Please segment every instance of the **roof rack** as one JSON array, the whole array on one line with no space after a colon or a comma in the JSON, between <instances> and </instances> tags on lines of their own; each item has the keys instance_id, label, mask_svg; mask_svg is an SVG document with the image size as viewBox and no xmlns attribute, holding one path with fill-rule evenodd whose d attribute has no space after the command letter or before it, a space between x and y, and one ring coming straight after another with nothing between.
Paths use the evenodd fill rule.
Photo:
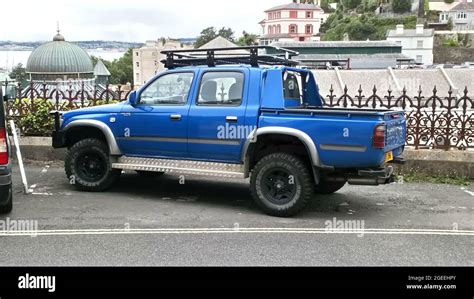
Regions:
<instances>
[{"instance_id":1,"label":"roof rack","mask_svg":"<svg viewBox=\"0 0 474 299\"><path fill-rule=\"evenodd\" d=\"M275 65L294 66L298 65L298 61L290 60L294 56L299 55L299 53L288 49L269 46L245 46L241 47L218 48L202 49L172 50L167 50L160 52L167 58L161 61L167 69L173 69L177 67L205 65L212 67L217 65L240 64L249 64L254 67L261 65ZM270 49L276 50L277 54L272 55L264 54L259 54L259 50Z\"/></svg>"}]
</instances>

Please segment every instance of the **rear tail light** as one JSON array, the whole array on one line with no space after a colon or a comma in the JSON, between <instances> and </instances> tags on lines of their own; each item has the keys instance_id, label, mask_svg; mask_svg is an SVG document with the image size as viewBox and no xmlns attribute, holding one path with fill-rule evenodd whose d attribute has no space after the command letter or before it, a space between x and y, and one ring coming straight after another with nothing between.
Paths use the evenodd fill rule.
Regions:
<instances>
[{"instance_id":1,"label":"rear tail light","mask_svg":"<svg viewBox=\"0 0 474 299\"><path fill-rule=\"evenodd\" d=\"M373 147L379 149L383 149L385 148L386 130L386 125L377 125L374 132L373 141Z\"/></svg>"},{"instance_id":2,"label":"rear tail light","mask_svg":"<svg viewBox=\"0 0 474 299\"><path fill-rule=\"evenodd\" d=\"M6 129L4 128L0 128L0 164L8 164L9 160L8 146L7 142L7 138Z\"/></svg>"}]
</instances>

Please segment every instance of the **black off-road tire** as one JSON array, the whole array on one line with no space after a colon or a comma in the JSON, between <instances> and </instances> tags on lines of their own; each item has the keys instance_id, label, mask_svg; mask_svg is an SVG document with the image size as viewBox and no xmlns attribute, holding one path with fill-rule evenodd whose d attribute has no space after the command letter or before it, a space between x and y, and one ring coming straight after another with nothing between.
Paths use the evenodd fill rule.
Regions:
<instances>
[{"instance_id":1,"label":"black off-road tire","mask_svg":"<svg viewBox=\"0 0 474 299\"><path fill-rule=\"evenodd\" d=\"M348 182L327 182L321 179L320 184L319 184L315 186L315 193L318 194L326 194L324 195L332 194L338 191L343 188L346 184Z\"/></svg>"},{"instance_id":2,"label":"black off-road tire","mask_svg":"<svg viewBox=\"0 0 474 299\"><path fill-rule=\"evenodd\" d=\"M0 206L0 214L8 214L12 211L13 207L13 200L12 184L11 184L7 186L2 186L2 192L1 196L5 196L8 198L6 203L1 205Z\"/></svg>"},{"instance_id":3,"label":"black off-road tire","mask_svg":"<svg viewBox=\"0 0 474 299\"><path fill-rule=\"evenodd\" d=\"M121 170L112 169L112 164L110 159L108 146L102 140L90 138L82 140L73 145L68 151L65 161L65 169L68 180L80 191L95 192L101 192L110 188L118 179L121 173ZM93 164L93 166L88 166L88 162ZM90 176L86 175L89 170ZM89 167L97 167L94 169Z\"/></svg>"},{"instance_id":4,"label":"black off-road tire","mask_svg":"<svg viewBox=\"0 0 474 299\"><path fill-rule=\"evenodd\" d=\"M284 153L274 153L264 157L257 163L252 172L250 182L251 193L256 203L263 211L269 215L279 217L290 217L295 215L304 209L310 201L314 194L314 183L312 173L306 163L296 156ZM281 195L280 191L289 193L281 198L277 198ZM289 180L284 179L287 175L293 179L292 185Z\"/></svg>"}]
</instances>

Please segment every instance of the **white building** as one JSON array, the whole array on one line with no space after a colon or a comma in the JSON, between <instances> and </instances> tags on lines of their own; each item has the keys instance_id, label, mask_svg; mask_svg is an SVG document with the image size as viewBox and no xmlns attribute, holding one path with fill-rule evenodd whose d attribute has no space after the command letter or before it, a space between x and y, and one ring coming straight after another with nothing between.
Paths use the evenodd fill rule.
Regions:
<instances>
[{"instance_id":1,"label":"white building","mask_svg":"<svg viewBox=\"0 0 474 299\"><path fill-rule=\"evenodd\" d=\"M454 2L450 4L445 4L444 6L440 6L439 22L443 24L447 24L451 18L454 31L468 30L474 30L474 5L473 0L460 0ZM430 10L433 4L435 3L430 3Z\"/></svg>"},{"instance_id":2,"label":"white building","mask_svg":"<svg viewBox=\"0 0 474 299\"><path fill-rule=\"evenodd\" d=\"M145 84L148 80L152 78L157 74L165 70L164 65L160 61L167 58L159 52L165 50L193 48L191 45L183 45L180 41L170 40L164 41L160 40L147 41L145 45L141 48L133 50L133 59L134 81L134 85L139 86Z\"/></svg>"},{"instance_id":3,"label":"white building","mask_svg":"<svg viewBox=\"0 0 474 299\"><path fill-rule=\"evenodd\" d=\"M396 30L388 30L387 40L398 43L402 46L402 53L413 59L418 63L421 63L425 65L433 65L433 55L434 33L434 29L424 29L423 24L417 24L416 29L404 29L404 25L397 25Z\"/></svg>"},{"instance_id":4,"label":"white building","mask_svg":"<svg viewBox=\"0 0 474 299\"><path fill-rule=\"evenodd\" d=\"M268 45L274 42L303 41L315 41L319 40L319 35L320 27L326 16L318 4L319 4L319 0L314 1L315 4L300 3L301 0L298 0L298 3L291 3L274 7L265 11L267 17L262 21L260 23L262 27L262 34L259 39L261 45Z\"/></svg>"}]
</instances>

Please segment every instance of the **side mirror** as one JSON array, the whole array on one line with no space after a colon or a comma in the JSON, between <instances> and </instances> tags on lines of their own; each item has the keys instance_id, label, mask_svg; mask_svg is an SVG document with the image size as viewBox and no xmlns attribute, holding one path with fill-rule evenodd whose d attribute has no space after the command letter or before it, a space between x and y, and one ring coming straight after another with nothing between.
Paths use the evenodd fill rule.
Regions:
<instances>
[{"instance_id":1,"label":"side mirror","mask_svg":"<svg viewBox=\"0 0 474 299\"><path fill-rule=\"evenodd\" d=\"M136 106L138 103L138 98L137 93L138 92L134 91L130 93L129 98L130 99L128 99L131 106Z\"/></svg>"}]
</instances>

